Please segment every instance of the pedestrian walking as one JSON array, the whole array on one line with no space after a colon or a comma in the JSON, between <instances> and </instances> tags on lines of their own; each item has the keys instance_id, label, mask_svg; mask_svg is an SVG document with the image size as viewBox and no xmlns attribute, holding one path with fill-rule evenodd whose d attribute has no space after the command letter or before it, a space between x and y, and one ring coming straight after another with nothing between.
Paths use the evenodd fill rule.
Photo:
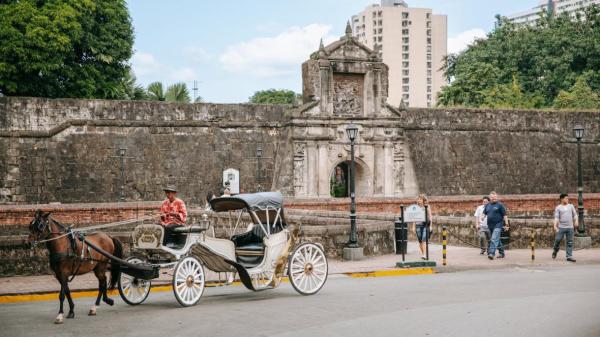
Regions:
<instances>
[{"instance_id":1,"label":"pedestrian walking","mask_svg":"<svg viewBox=\"0 0 600 337\"><path fill-rule=\"evenodd\" d=\"M488 250L488 257L490 260L494 260L496 249L499 254L498 258L505 258L505 253L504 248L500 240L500 237L503 229L508 231L508 218L506 214L506 208L498 199L497 192L493 191L489 194L490 202L485 207L481 218L483 221L483 215L485 215L487 219L487 224L491 234L491 238Z\"/></svg>"},{"instance_id":2,"label":"pedestrian walking","mask_svg":"<svg viewBox=\"0 0 600 337\"><path fill-rule=\"evenodd\" d=\"M554 217L554 229L556 233L553 250L552 258L555 259L559 250L561 241L565 235L566 237L566 259L570 262L576 262L572 255L573 249L573 244L574 228L578 227L578 217L574 206L570 204L568 195L563 193L559 196L560 200L560 204L555 208Z\"/></svg>"},{"instance_id":3,"label":"pedestrian walking","mask_svg":"<svg viewBox=\"0 0 600 337\"><path fill-rule=\"evenodd\" d=\"M484 255L489 248L489 243L491 236L489 228L487 224L487 217L484 213L485 206L489 203L490 200L488 196L484 196L482 199L482 204L478 206L476 210L474 215L475 219L475 225L476 231L478 235L480 248L481 249L480 254Z\"/></svg>"},{"instance_id":4,"label":"pedestrian walking","mask_svg":"<svg viewBox=\"0 0 600 337\"><path fill-rule=\"evenodd\" d=\"M431 208L428 204L428 200L425 194L419 194L417 201L417 205L425 210L425 206L427 206L427 215L428 221L413 223L413 229L415 232L419 243L419 247L423 260L427 260L426 249L426 244L430 236L431 230L432 217Z\"/></svg>"}]
</instances>

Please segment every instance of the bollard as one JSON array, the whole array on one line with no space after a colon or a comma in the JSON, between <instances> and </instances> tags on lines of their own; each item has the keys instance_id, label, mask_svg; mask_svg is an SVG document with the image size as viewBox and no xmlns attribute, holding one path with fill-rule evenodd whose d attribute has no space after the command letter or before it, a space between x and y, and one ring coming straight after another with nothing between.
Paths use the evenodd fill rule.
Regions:
<instances>
[{"instance_id":1,"label":"bollard","mask_svg":"<svg viewBox=\"0 0 600 337\"><path fill-rule=\"evenodd\" d=\"M446 257L447 249L446 251L447 241L447 229L445 225L444 224L442 231L442 243L443 265L446 266Z\"/></svg>"},{"instance_id":2,"label":"bollard","mask_svg":"<svg viewBox=\"0 0 600 337\"><path fill-rule=\"evenodd\" d=\"M531 257L532 263L535 259L535 233L532 233L531 236L530 240L531 252Z\"/></svg>"}]
</instances>

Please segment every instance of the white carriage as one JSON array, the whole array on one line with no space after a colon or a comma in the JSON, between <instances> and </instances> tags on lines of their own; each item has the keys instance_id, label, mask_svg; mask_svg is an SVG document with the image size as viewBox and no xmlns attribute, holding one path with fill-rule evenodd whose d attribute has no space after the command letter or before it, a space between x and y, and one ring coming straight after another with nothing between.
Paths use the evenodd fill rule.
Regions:
<instances>
[{"instance_id":1,"label":"white carriage","mask_svg":"<svg viewBox=\"0 0 600 337\"><path fill-rule=\"evenodd\" d=\"M133 248L141 256L128 259L129 264L122 266L123 271L119 283L119 292L124 301L131 305L140 304L148 297L153 279L158 277L158 268L173 268L172 286L175 297L182 306L193 306L201 299L206 283L205 268L217 273L226 273L224 283L229 284L234 280L236 275L245 287L254 291L276 288L284 276L288 276L293 288L302 295L311 295L317 293L327 281L328 265L323 248L319 243L298 243L298 230L291 231L285 221L283 209L283 196L277 191L251 194L242 194L229 197L222 197L211 200L211 207L216 212L228 212L233 213L232 229L230 234L234 233L246 219L251 221L244 233L224 238L215 237L213 228L211 232L208 227L193 226L179 227L174 231L183 239L179 242L163 244L164 229L161 225L147 224L136 226L133 235Z\"/></svg>"}]
</instances>

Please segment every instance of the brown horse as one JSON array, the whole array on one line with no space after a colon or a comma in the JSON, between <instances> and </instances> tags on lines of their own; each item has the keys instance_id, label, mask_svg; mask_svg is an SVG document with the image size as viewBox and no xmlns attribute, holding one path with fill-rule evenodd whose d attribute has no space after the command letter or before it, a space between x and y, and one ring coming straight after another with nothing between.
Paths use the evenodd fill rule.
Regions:
<instances>
[{"instance_id":1,"label":"brown horse","mask_svg":"<svg viewBox=\"0 0 600 337\"><path fill-rule=\"evenodd\" d=\"M96 306L100 305L100 299L112 306L115 302L107 296L107 289L113 289L118 282L120 275L120 265L111 261L92 248L82 240L82 236L52 219L49 214L37 209L34 219L29 226L29 242L34 244L38 242L45 242L49 251L50 266L61 286L60 297L59 295L60 305L59 313L55 320L56 325L63 323L63 303L66 295L69 305L69 312L66 318L74 318L74 305L68 285L69 277L80 275L93 271L99 282L99 292L95 303L87 314L91 316L96 315ZM103 233L99 232L85 236L85 240L108 253L120 258L122 257L122 245L120 241ZM107 288L107 281L106 272L110 267L111 275L110 284Z\"/></svg>"}]
</instances>

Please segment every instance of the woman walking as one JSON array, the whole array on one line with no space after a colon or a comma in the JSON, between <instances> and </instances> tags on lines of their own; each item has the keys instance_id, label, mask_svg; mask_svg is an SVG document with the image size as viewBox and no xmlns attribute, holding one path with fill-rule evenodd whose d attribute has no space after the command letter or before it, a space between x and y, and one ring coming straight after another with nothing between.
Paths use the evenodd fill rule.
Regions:
<instances>
[{"instance_id":1,"label":"woman walking","mask_svg":"<svg viewBox=\"0 0 600 337\"><path fill-rule=\"evenodd\" d=\"M427 211L427 220L423 222L413 223L414 229L419 243L419 247L423 260L427 260L426 249L426 242L428 241L431 231L431 221L432 217L431 208L428 204L428 200L425 194L419 194L417 201L418 206L422 208Z\"/></svg>"}]
</instances>

